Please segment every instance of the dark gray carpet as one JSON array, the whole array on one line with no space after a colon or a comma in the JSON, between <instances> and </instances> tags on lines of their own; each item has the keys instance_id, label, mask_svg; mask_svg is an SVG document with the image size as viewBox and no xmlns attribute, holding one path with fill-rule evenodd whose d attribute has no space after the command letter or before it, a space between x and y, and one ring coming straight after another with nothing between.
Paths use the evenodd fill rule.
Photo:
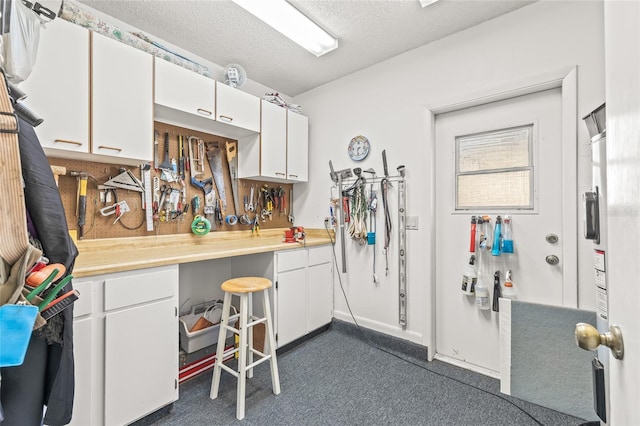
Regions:
<instances>
[{"instance_id":1,"label":"dark gray carpet","mask_svg":"<svg viewBox=\"0 0 640 426\"><path fill-rule=\"evenodd\" d=\"M276 396L272 394L268 363L261 364L254 370L254 378L247 381L246 416L243 421L236 420L236 379L223 371L218 400L209 400L209 393L212 374L206 373L180 386L180 397L169 414L150 424L157 425L226 425L233 424L258 425L405 425L536 425L537 423L517 408L498 397L435 374L368 345L363 338L338 327L334 328L278 356L282 393ZM528 412L544 425L580 425L583 420L500 394L497 380L437 361L429 363L410 358L412 362L480 388L514 402Z\"/></svg>"}]
</instances>

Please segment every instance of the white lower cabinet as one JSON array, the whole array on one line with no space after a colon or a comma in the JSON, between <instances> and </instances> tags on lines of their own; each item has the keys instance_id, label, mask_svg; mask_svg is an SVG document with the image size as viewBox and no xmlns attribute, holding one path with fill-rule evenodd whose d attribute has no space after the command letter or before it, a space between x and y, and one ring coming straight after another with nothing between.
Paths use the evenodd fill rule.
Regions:
<instances>
[{"instance_id":1,"label":"white lower cabinet","mask_svg":"<svg viewBox=\"0 0 640 426\"><path fill-rule=\"evenodd\" d=\"M178 399L177 379L178 371L178 265L167 266L103 275L78 280L73 284L81 292L74 318L74 353L76 366L75 379L76 387L72 425L124 425L135 421Z\"/></svg>"},{"instance_id":2,"label":"white lower cabinet","mask_svg":"<svg viewBox=\"0 0 640 426\"><path fill-rule=\"evenodd\" d=\"M177 399L176 376L178 369L177 323L175 313L176 306L175 299L167 299L121 310L105 315L105 425L120 425L129 423L170 403Z\"/></svg>"},{"instance_id":3,"label":"white lower cabinet","mask_svg":"<svg viewBox=\"0 0 640 426\"><path fill-rule=\"evenodd\" d=\"M308 308L306 303L308 286L306 285L307 279L307 271L304 264L301 269L283 272L278 272L277 283L278 312L277 339L278 348L300 337L304 336L307 332L307 319Z\"/></svg>"},{"instance_id":4,"label":"white lower cabinet","mask_svg":"<svg viewBox=\"0 0 640 426\"><path fill-rule=\"evenodd\" d=\"M330 246L321 246L289 250L276 253L275 277L276 323L277 346L281 347L331 322L332 317L333 299L331 252Z\"/></svg>"},{"instance_id":5,"label":"white lower cabinet","mask_svg":"<svg viewBox=\"0 0 640 426\"><path fill-rule=\"evenodd\" d=\"M92 340L93 319L89 317L80 319L74 319L74 349L75 371L75 389L73 411L73 416L70 425L86 425L95 424L91 414L95 412L95 402L92 396L93 373Z\"/></svg>"},{"instance_id":6,"label":"white lower cabinet","mask_svg":"<svg viewBox=\"0 0 640 426\"><path fill-rule=\"evenodd\" d=\"M75 380L75 386L73 410L73 414L70 425L79 426L98 424L99 417L97 397L94 391L96 386L97 372L96 362L99 355L95 350L97 320L93 313L97 310L95 296L98 289L98 283L90 279L79 279L73 281L73 286L80 294L79 298L74 304L74 321L73 340Z\"/></svg>"},{"instance_id":7,"label":"white lower cabinet","mask_svg":"<svg viewBox=\"0 0 640 426\"><path fill-rule=\"evenodd\" d=\"M314 248L309 250L309 261L308 274L309 278L308 289L308 330L312 331L321 327L331 321L333 316L333 287L332 276L333 272L332 263L332 251L330 246Z\"/></svg>"}]
</instances>

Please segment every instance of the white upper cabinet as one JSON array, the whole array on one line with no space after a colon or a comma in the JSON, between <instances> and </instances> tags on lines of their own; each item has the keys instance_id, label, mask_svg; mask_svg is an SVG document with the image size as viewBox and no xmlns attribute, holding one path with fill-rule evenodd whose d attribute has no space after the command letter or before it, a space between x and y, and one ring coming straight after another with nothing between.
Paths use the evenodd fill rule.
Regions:
<instances>
[{"instance_id":1,"label":"white upper cabinet","mask_svg":"<svg viewBox=\"0 0 640 426\"><path fill-rule=\"evenodd\" d=\"M287 179L291 181L304 182L308 182L308 117L287 110Z\"/></svg>"},{"instance_id":2,"label":"white upper cabinet","mask_svg":"<svg viewBox=\"0 0 640 426\"><path fill-rule=\"evenodd\" d=\"M220 122L255 132L260 132L260 98L227 85L223 83L217 82L216 87L216 120Z\"/></svg>"},{"instance_id":3,"label":"white upper cabinet","mask_svg":"<svg viewBox=\"0 0 640 426\"><path fill-rule=\"evenodd\" d=\"M238 148L239 178L257 178L270 181L281 182L308 182L308 118L266 101L262 99L261 133L257 136L250 136L239 140Z\"/></svg>"},{"instance_id":4,"label":"white upper cabinet","mask_svg":"<svg viewBox=\"0 0 640 426\"><path fill-rule=\"evenodd\" d=\"M207 77L194 72L160 58L155 58L155 104L164 106L212 120L216 120L215 107L215 81Z\"/></svg>"},{"instance_id":5,"label":"white upper cabinet","mask_svg":"<svg viewBox=\"0 0 640 426\"><path fill-rule=\"evenodd\" d=\"M153 57L149 54L99 34L92 33L92 152L98 154L114 157L148 161L152 161L153 134Z\"/></svg>"},{"instance_id":6,"label":"white upper cabinet","mask_svg":"<svg viewBox=\"0 0 640 426\"><path fill-rule=\"evenodd\" d=\"M287 161L287 110L275 104L262 100L261 135L261 176L268 177L286 179Z\"/></svg>"},{"instance_id":7,"label":"white upper cabinet","mask_svg":"<svg viewBox=\"0 0 640 426\"><path fill-rule=\"evenodd\" d=\"M62 155L66 152L89 153L89 30L62 19L56 19L41 29L37 60L30 76L18 86L28 95L25 103L34 113L44 119L43 123L35 128L42 147L47 149L47 153Z\"/></svg>"}]
</instances>

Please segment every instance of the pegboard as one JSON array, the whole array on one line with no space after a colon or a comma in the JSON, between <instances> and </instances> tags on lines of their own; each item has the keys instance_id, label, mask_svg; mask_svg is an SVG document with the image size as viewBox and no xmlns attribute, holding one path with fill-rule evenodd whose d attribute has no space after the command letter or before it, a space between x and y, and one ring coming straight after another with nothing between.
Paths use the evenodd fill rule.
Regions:
<instances>
[{"instance_id":1,"label":"pegboard","mask_svg":"<svg viewBox=\"0 0 640 426\"><path fill-rule=\"evenodd\" d=\"M198 194L200 200L200 209L198 214L203 215L204 203L204 194L203 190L191 184L191 170L185 170L184 180L185 198L189 206L186 214L181 214L170 220L154 222L154 231L148 231L146 226L143 194L125 189L117 189L109 202L104 191L102 199L98 186L121 173L121 165L57 158L49 158L50 165L62 166L66 168L68 174L59 176L59 189L66 214L69 230L78 230L76 207L77 203L78 179L69 175L69 171L81 171L90 174L87 187L87 204L86 223L84 227L84 239L96 239L156 235L191 234L191 224L195 215L191 205L192 198ZM239 212L235 212L237 217L246 214L251 221L258 215L260 222L260 227L264 229L289 227L288 217L293 185L238 179ZM226 209L223 213L223 223L217 225L217 231L251 230L251 226L241 224L229 225L224 218L235 213L231 178L226 158L226 142L233 140L219 136L158 122L155 122L154 130L158 132L158 158L161 163L164 159L164 134L169 133L169 157L179 163L179 135L183 136L183 147L186 158L188 151L187 145L190 135L203 140L205 148L204 163L204 174L197 177L200 182L213 177L206 150L212 151L217 143L221 150L222 164L222 175L224 179ZM281 205L274 209L270 215L262 219L260 214L264 206L262 189L280 191L283 195ZM115 203L115 196L118 202L124 200L130 209L114 225L115 215L103 216L100 210ZM160 179L160 185L170 185L182 200L183 185L179 182L168 182ZM254 189L254 212L245 211L245 197L249 198L252 185ZM125 166L138 178L142 182L142 176L140 167ZM151 168L151 182L155 176L161 178L161 171ZM219 191L214 178L213 187L217 198Z\"/></svg>"}]
</instances>

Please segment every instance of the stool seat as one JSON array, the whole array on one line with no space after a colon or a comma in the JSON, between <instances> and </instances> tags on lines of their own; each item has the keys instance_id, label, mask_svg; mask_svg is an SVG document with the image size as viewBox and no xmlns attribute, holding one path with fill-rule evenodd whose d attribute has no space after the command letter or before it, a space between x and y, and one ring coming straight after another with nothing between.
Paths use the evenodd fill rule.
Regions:
<instances>
[{"instance_id":1,"label":"stool seat","mask_svg":"<svg viewBox=\"0 0 640 426\"><path fill-rule=\"evenodd\" d=\"M261 277L238 277L226 281L221 285L221 289L226 292L235 293L251 293L264 290L272 287L272 283L269 279Z\"/></svg>"}]
</instances>

